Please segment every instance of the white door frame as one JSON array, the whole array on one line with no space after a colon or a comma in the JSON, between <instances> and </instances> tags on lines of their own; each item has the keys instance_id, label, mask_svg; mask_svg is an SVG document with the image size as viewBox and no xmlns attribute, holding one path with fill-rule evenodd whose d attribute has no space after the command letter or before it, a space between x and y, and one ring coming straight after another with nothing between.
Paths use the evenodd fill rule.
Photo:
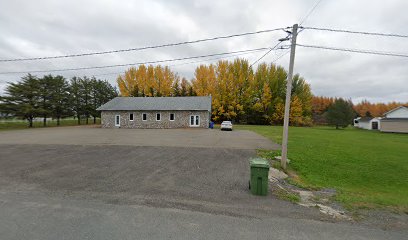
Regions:
<instances>
[{"instance_id":1,"label":"white door frame","mask_svg":"<svg viewBox=\"0 0 408 240\"><path fill-rule=\"evenodd\" d=\"M114 124L115 122L115 127L120 127L120 115L115 115ZM117 118L119 120L117 123Z\"/></svg>"}]
</instances>

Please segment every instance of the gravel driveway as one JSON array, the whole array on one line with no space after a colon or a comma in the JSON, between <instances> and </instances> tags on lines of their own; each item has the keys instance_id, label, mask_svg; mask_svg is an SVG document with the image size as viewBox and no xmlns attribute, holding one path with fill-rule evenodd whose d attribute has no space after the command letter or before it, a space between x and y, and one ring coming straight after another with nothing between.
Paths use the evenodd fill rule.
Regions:
<instances>
[{"instance_id":1,"label":"gravel driveway","mask_svg":"<svg viewBox=\"0 0 408 240\"><path fill-rule=\"evenodd\" d=\"M279 145L272 142L266 138L250 131L241 130L229 132L221 131L217 129L106 129L84 126L79 126L75 127L42 128L13 131L0 131L0 144L51 144L74 145L119 145L142 146L159 146L182 147L224 148L249 149L280 149Z\"/></svg>"}]
</instances>

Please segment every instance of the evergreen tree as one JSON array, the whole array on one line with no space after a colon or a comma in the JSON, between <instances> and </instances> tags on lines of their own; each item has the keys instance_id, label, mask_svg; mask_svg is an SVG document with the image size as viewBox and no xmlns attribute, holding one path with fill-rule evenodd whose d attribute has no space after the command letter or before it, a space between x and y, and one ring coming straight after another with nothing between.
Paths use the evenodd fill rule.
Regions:
<instances>
[{"instance_id":1,"label":"evergreen tree","mask_svg":"<svg viewBox=\"0 0 408 240\"><path fill-rule=\"evenodd\" d=\"M332 105L330 105L326 113L327 122L331 125L335 126L337 130L340 127L344 128L351 124L354 116L354 112L353 110L351 101L347 101L341 98L337 99L336 99Z\"/></svg>"},{"instance_id":2,"label":"evergreen tree","mask_svg":"<svg viewBox=\"0 0 408 240\"><path fill-rule=\"evenodd\" d=\"M82 106L83 99L82 95L83 91L81 91L81 85L80 80L78 77L74 77L70 80L69 93L69 99L70 105L77 118L78 124L79 126L81 123L81 115L83 111L83 104Z\"/></svg>"},{"instance_id":3,"label":"evergreen tree","mask_svg":"<svg viewBox=\"0 0 408 240\"><path fill-rule=\"evenodd\" d=\"M96 121L96 118L100 117L100 111L95 110L100 106L104 104L112 99L118 95L116 88L112 87L112 86L109 82L101 80L98 80L94 77L93 76L90 82L91 86L90 97L90 109L89 107L90 114L93 118L93 122L95 125Z\"/></svg>"},{"instance_id":4,"label":"evergreen tree","mask_svg":"<svg viewBox=\"0 0 408 240\"><path fill-rule=\"evenodd\" d=\"M47 116L48 118L51 114L51 107L52 95L54 94L51 89L54 83L54 79L52 75L46 75L39 79L38 80L38 92L39 102L40 110L39 108L40 114L43 118L43 126L46 126Z\"/></svg>"},{"instance_id":5,"label":"evergreen tree","mask_svg":"<svg viewBox=\"0 0 408 240\"><path fill-rule=\"evenodd\" d=\"M51 98L50 99L50 104L49 102L50 107L49 110L53 118L57 119L57 126L61 125L60 124L60 120L61 118L71 116L72 113L70 104L69 103L69 87L68 83L64 77L59 75L54 77L51 85L49 89Z\"/></svg>"},{"instance_id":6,"label":"evergreen tree","mask_svg":"<svg viewBox=\"0 0 408 240\"><path fill-rule=\"evenodd\" d=\"M21 82L13 83L9 83L5 90L5 94L2 98L2 105L1 109L5 112L17 117L21 117L27 120L29 124L29 127L33 127L33 119L43 113L40 105L39 90L39 83L38 78L30 74L23 77Z\"/></svg>"},{"instance_id":7,"label":"evergreen tree","mask_svg":"<svg viewBox=\"0 0 408 240\"><path fill-rule=\"evenodd\" d=\"M86 124L90 123L89 122L89 119L91 115L92 111L92 98L91 94L92 88L91 78L90 80L89 78L85 76L79 79L81 80L79 81L80 85L80 90L82 99L81 103L82 102L81 108L82 112L83 113L86 120Z\"/></svg>"}]
</instances>

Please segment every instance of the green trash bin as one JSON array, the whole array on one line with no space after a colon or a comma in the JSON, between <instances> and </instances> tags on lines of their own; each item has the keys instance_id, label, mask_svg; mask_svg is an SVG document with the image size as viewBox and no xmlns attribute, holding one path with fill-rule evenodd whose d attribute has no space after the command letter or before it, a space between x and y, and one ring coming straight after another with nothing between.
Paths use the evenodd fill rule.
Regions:
<instances>
[{"instance_id":1,"label":"green trash bin","mask_svg":"<svg viewBox=\"0 0 408 240\"><path fill-rule=\"evenodd\" d=\"M249 187L251 191L252 194L266 196L268 192L268 175L270 166L268 161L266 159L260 158L250 159L250 180Z\"/></svg>"}]
</instances>

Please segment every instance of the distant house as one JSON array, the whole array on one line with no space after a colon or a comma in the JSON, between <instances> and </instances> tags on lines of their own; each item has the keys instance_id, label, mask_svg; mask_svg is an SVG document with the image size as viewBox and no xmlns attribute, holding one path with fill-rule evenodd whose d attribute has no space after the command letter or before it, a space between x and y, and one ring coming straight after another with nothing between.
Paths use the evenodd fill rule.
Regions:
<instances>
[{"instance_id":1,"label":"distant house","mask_svg":"<svg viewBox=\"0 0 408 240\"><path fill-rule=\"evenodd\" d=\"M381 118L374 117L376 118L368 117L359 117L355 119L354 120L354 126L360 128L370 130L379 130L381 127Z\"/></svg>"},{"instance_id":2,"label":"distant house","mask_svg":"<svg viewBox=\"0 0 408 240\"><path fill-rule=\"evenodd\" d=\"M208 128L211 114L211 96L206 97L117 97L98 108L97 110L101 111L101 124L103 128L198 128Z\"/></svg>"},{"instance_id":3,"label":"distant house","mask_svg":"<svg viewBox=\"0 0 408 240\"><path fill-rule=\"evenodd\" d=\"M383 132L391 132L404 133L408 133L408 107L402 106L400 106L384 114L384 118L381 119L381 127L380 131Z\"/></svg>"}]
</instances>

